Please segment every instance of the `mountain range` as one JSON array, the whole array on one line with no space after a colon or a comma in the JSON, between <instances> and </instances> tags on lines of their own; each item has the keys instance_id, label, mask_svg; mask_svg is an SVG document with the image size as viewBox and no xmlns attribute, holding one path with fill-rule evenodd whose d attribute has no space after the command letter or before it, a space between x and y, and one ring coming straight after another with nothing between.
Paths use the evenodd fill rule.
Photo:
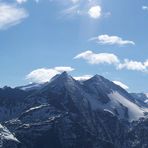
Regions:
<instances>
[{"instance_id":1,"label":"mountain range","mask_svg":"<svg viewBox=\"0 0 148 148\"><path fill-rule=\"evenodd\" d=\"M129 93L125 90L111 81L99 75L96 75L89 79L84 81L80 81L76 80L66 72L55 76L48 82L41 84L37 84L33 83L25 86L15 87L17 88L5 87L0 89L0 147L5 148L148 148L148 95L143 93Z\"/></svg>"}]
</instances>

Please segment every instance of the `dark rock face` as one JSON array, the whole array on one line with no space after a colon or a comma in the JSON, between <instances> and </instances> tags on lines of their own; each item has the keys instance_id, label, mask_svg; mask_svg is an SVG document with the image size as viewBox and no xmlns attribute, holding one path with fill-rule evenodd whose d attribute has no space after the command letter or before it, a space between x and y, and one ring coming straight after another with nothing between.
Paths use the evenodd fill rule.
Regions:
<instances>
[{"instance_id":1,"label":"dark rock face","mask_svg":"<svg viewBox=\"0 0 148 148\"><path fill-rule=\"evenodd\" d=\"M102 77L97 75L83 83L75 80L65 72L60 75L56 76L48 83L36 89L31 89L29 85L29 91L18 89L13 89L9 88L11 93L10 97L0 97L5 103L0 104L1 110L10 110L9 100L11 99L13 103L11 109L11 113L3 112L3 117L0 118L1 123L7 127L13 136L18 140L12 141L17 148L87 148L140 148L140 143L143 148L147 148L148 144L147 131L148 125L146 117L143 114L143 118L133 122L129 122L129 106L125 104L125 100L118 102L118 98L111 98L108 94L116 92L126 99L132 104L134 103L138 109L138 112L141 111L133 99L133 97L120 87L108 80ZM6 145L13 140L7 139ZM117 108L112 107L113 103L116 103ZM121 117L121 113L126 115ZM10 147L9 146L3 146L3 148ZM143 134L145 137L141 138Z\"/></svg>"},{"instance_id":2,"label":"dark rock face","mask_svg":"<svg viewBox=\"0 0 148 148\"><path fill-rule=\"evenodd\" d=\"M24 106L25 101L24 99L30 94L26 92L15 88L13 89L9 87L5 87L2 89L0 89L0 121L6 121L12 118L16 118L20 113L21 112L25 109L25 104Z\"/></svg>"},{"instance_id":3,"label":"dark rock face","mask_svg":"<svg viewBox=\"0 0 148 148\"><path fill-rule=\"evenodd\" d=\"M129 132L128 130L127 138L127 142L129 147L131 146L133 148L138 148L142 147L143 148L147 148L148 146L148 119L141 119L141 120L133 122L132 124L132 128L130 128Z\"/></svg>"}]
</instances>

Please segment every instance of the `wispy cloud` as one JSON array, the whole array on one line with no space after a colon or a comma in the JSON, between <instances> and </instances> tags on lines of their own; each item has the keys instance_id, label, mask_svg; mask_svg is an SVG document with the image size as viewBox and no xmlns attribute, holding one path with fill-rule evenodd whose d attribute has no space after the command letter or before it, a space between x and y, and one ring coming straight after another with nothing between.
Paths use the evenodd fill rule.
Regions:
<instances>
[{"instance_id":1,"label":"wispy cloud","mask_svg":"<svg viewBox=\"0 0 148 148\"><path fill-rule=\"evenodd\" d=\"M21 4L27 2L29 0L16 0L17 3Z\"/></svg>"},{"instance_id":2,"label":"wispy cloud","mask_svg":"<svg viewBox=\"0 0 148 148\"><path fill-rule=\"evenodd\" d=\"M21 22L27 17L28 17L28 14L26 10L22 8L18 7L17 6L17 5L5 3L0 3L0 29L5 29L20 23Z\"/></svg>"},{"instance_id":3,"label":"wispy cloud","mask_svg":"<svg viewBox=\"0 0 148 148\"><path fill-rule=\"evenodd\" d=\"M29 0L17 0L15 1L19 4L27 3L26 2L31 1ZM32 0L33 1L37 3L41 0Z\"/></svg>"},{"instance_id":4,"label":"wispy cloud","mask_svg":"<svg viewBox=\"0 0 148 148\"><path fill-rule=\"evenodd\" d=\"M147 10L148 12L148 6L142 6L142 10Z\"/></svg>"},{"instance_id":5,"label":"wispy cloud","mask_svg":"<svg viewBox=\"0 0 148 148\"><path fill-rule=\"evenodd\" d=\"M99 6L98 0L64 0L64 2L62 3L66 3L65 6L66 4L66 8L62 11L62 14L73 16L78 15L82 17L83 16L88 17L92 19L99 19L102 15L102 9L100 4Z\"/></svg>"},{"instance_id":6,"label":"wispy cloud","mask_svg":"<svg viewBox=\"0 0 148 148\"><path fill-rule=\"evenodd\" d=\"M125 84L120 81L113 81L114 84L115 82L115 84L120 86L121 87L126 90L130 88Z\"/></svg>"},{"instance_id":7,"label":"wispy cloud","mask_svg":"<svg viewBox=\"0 0 148 148\"><path fill-rule=\"evenodd\" d=\"M104 63L111 64L115 64L119 63L119 60L117 56L113 54L109 53L99 53L97 54L89 50L84 52L83 52L74 57L74 59L83 59L87 61L88 63L93 64L100 64Z\"/></svg>"},{"instance_id":8,"label":"wispy cloud","mask_svg":"<svg viewBox=\"0 0 148 148\"><path fill-rule=\"evenodd\" d=\"M102 11L101 10L101 6L98 5L90 7L87 11L87 9L82 9L80 5L81 4L76 4L72 6L67 8L68 9L66 9L61 12L65 15L70 16L80 15L78 16L88 16L93 19L99 19L101 16Z\"/></svg>"},{"instance_id":9,"label":"wispy cloud","mask_svg":"<svg viewBox=\"0 0 148 148\"><path fill-rule=\"evenodd\" d=\"M34 70L27 75L26 78L28 80L32 82L41 83L48 82L51 78L57 74L59 74L65 71L70 72L74 70L75 69L71 67L67 67L61 66L62 67L47 68L42 68Z\"/></svg>"},{"instance_id":10,"label":"wispy cloud","mask_svg":"<svg viewBox=\"0 0 148 148\"><path fill-rule=\"evenodd\" d=\"M80 15L79 5L74 5L62 11L62 14L68 16Z\"/></svg>"},{"instance_id":11,"label":"wispy cloud","mask_svg":"<svg viewBox=\"0 0 148 148\"><path fill-rule=\"evenodd\" d=\"M70 1L74 3L74 4L80 2L80 0L72 0Z\"/></svg>"},{"instance_id":12,"label":"wispy cloud","mask_svg":"<svg viewBox=\"0 0 148 148\"><path fill-rule=\"evenodd\" d=\"M100 35L96 37L92 37L92 38L88 40L92 41L96 41L96 42L101 44L116 45L121 45L119 46L125 45L132 44L130 45L135 45L135 42L130 40L123 40L121 37L117 36L110 36L106 34L102 34L104 35Z\"/></svg>"}]
</instances>

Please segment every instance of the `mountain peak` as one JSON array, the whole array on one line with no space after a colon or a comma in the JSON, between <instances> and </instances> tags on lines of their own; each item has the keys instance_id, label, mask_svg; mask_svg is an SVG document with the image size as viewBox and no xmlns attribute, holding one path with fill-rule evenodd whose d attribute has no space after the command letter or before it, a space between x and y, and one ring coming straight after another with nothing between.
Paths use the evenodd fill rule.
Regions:
<instances>
[{"instance_id":1,"label":"mountain peak","mask_svg":"<svg viewBox=\"0 0 148 148\"><path fill-rule=\"evenodd\" d=\"M97 74L93 76L95 77L93 78L101 79L105 77L102 76Z\"/></svg>"},{"instance_id":2,"label":"mountain peak","mask_svg":"<svg viewBox=\"0 0 148 148\"><path fill-rule=\"evenodd\" d=\"M50 81L48 84L49 85L47 85L42 89L46 89L45 88L47 89L50 85L50 87L54 87L53 86L57 88L63 88L63 86L72 85L72 86L75 85L76 80L71 77L67 72L63 72L63 73L55 75Z\"/></svg>"},{"instance_id":3,"label":"mountain peak","mask_svg":"<svg viewBox=\"0 0 148 148\"><path fill-rule=\"evenodd\" d=\"M99 82L106 80L103 76L97 74L95 75L87 81L92 81L96 82L100 81Z\"/></svg>"},{"instance_id":4,"label":"mountain peak","mask_svg":"<svg viewBox=\"0 0 148 148\"><path fill-rule=\"evenodd\" d=\"M60 76L61 77L69 77L69 74L65 71L61 73Z\"/></svg>"},{"instance_id":5,"label":"mountain peak","mask_svg":"<svg viewBox=\"0 0 148 148\"><path fill-rule=\"evenodd\" d=\"M65 81L70 80L74 80L65 70L64 72L55 76L51 79L51 83L53 81L59 80L57 81Z\"/></svg>"}]
</instances>

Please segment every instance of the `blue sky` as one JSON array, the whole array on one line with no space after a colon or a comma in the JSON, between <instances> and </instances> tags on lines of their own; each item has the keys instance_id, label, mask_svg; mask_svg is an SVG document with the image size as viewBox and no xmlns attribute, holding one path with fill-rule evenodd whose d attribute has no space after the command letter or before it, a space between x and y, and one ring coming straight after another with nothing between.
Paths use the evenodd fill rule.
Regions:
<instances>
[{"instance_id":1,"label":"blue sky","mask_svg":"<svg viewBox=\"0 0 148 148\"><path fill-rule=\"evenodd\" d=\"M56 74L66 70L73 76L80 79L90 77L95 74L99 74L113 81L120 82L127 85L130 92L148 92L148 46L147 42L148 36L148 30L146 29L148 25L148 2L144 0L96 0L20 0L0 0L0 66L1 70L0 75L0 86L8 85L13 87L26 84L30 82L42 82L46 81Z\"/></svg>"}]
</instances>

